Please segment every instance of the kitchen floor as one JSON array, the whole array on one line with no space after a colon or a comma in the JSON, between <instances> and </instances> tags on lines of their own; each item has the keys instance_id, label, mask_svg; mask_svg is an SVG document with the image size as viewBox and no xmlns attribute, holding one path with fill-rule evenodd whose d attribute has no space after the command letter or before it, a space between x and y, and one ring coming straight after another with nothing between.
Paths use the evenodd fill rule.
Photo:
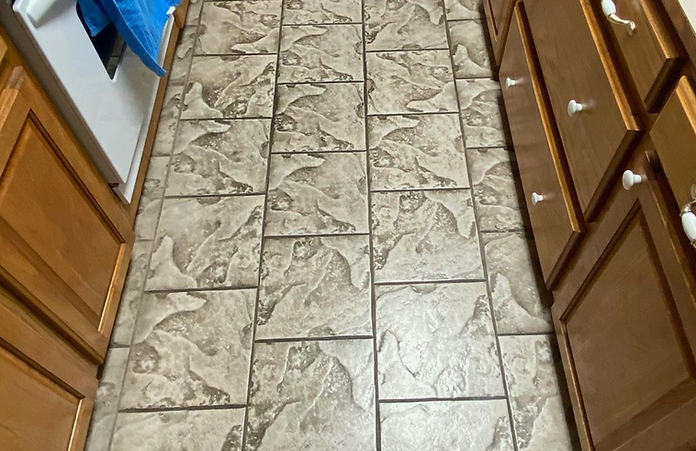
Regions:
<instances>
[{"instance_id":1,"label":"kitchen floor","mask_svg":"<svg viewBox=\"0 0 696 451\"><path fill-rule=\"evenodd\" d=\"M88 442L88 451L284 451L383 450L558 451L576 449L549 311L549 294L543 291L533 252L512 151L501 111L501 95L491 65L480 3L476 0L199 0L193 3L177 51L136 226L137 240L109 355L103 372Z\"/></svg>"}]
</instances>

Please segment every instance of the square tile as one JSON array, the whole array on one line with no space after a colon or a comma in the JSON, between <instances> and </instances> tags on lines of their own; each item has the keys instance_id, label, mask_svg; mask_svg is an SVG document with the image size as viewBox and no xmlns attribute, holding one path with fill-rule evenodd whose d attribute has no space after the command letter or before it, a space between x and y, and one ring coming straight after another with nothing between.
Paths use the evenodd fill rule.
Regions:
<instances>
[{"instance_id":1,"label":"square tile","mask_svg":"<svg viewBox=\"0 0 696 451\"><path fill-rule=\"evenodd\" d=\"M160 156L171 155L178 122L180 114L181 102L183 95L183 85L170 84L165 91L164 99L152 151L152 156Z\"/></svg>"},{"instance_id":2,"label":"square tile","mask_svg":"<svg viewBox=\"0 0 696 451\"><path fill-rule=\"evenodd\" d=\"M455 78L481 78L486 77L490 78L494 76L491 64L492 59L488 50L486 33L483 22L479 20L466 20L464 21L448 22L450 36L452 57L453 55Z\"/></svg>"},{"instance_id":3,"label":"square tile","mask_svg":"<svg viewBox=\"0 0 696 451\"><path fill-rule=\"evenodd\" d=\"M368 233L366 153L323 153L325 154L272 155L266 217L266 235L308 234Z\"/></svg>"},{"instance_id":4,"label":"square tile","mask_svg":"<svg viewBox=\"0 0 696 451\"><path fill-rule=\"evenodd\" d=\"M512 141L507 138L507 125L503 118L502 109L502 96L498 82L494 80L482 79L463 79L457 81L457 85L460 103L462 119L467 148L504 147Z\"/></svg>"},{"instance_id":5,"label":"square tile","mask_svg":"<svg viewBox=\"0 0 696 451\"><path fill-rule=\"evenodd\" d=\"M567 393L557 352L555 341L549 334L541 336L500 336L500 343L513 417L514 431L520 451L568 451L580 449L575 431L570 429L572 420Z\"/></svg>"},{"instance_id":6,"label":"square tile","mask_svg":"<svg viewBox=\"0 0 696 451\"><path fill-rule=\"evenodd\" d=\"M196 55L210 55L260 53L276 53L278 49L278 43L282 0L255 0L246 2L224 1L204 2L196 51Z\"/></svg>"},{"instance_id":7,"label":"square tile","mask_svg":"<svg viewBox=\"0 0 696 451\"><path fill-rule=\"evenodd\" d=\"M147 275L147 271L152 245L152 241L141 241L134 243L126 280L123 290L118 312L111 336L111 344L118 346L130 346L138 310Z\"/></svg>"},{"instance_id":8,"label":"square tile","mask_svg":"<svg viewBox=\"0 0 696 451\"><path fill-rule=\"evenodd\" d=\"M292 450L315 451L350 451L375 449L374 364L372 340L343 340L339 341L312 341L289 343L256 344L252 373L252 386L246 435L247 451L283 451Z\"/></svg>"},{"instance_id":9,"label":"square tile","mask_svg":"<svg viewBox=\"0 0 696 451\"><path fill-rule=\"evenodd\" d=\"M169 158L168 156L158 156L156 155L151 157L144 181L143 189L136 215L135 229L136 240L152 240L154 237L159 217L162 198L164 194Z\"/></svg>"},{"instance_id":10,"label":"square tile","mask_svg":"<svg viewBox=\"0 0 696 451\"><path fill-rule=\"evenodd\" d=\"M485 400L481 401L399 403L381 404L380 409L382 451L449 451L453 450L464 451L514 451L506 400Z\"/></svg>"},{"instance_id":11,"label":"square tile","mask_svg":"<svg viewBox=\"0 0 696 451\"><path fill-rule=\"evenodd\" d=\"M242 433L245 409L216 409L214 410L162 412L148 413L120 413L110 451L220 451L241 451Z\"/></svg>"},{"instance_id":12,"label":"square tile","mask_svg":"<svg viewBox=\"0 0 696 451\"><path fill-rule=\"evenodd\" d=\"M283 85L278 87L278 99L273 137L272 152L304 152L346 150L366 150L363 87L363 83L337 83L329 84Z\"/></svg>"},{"instance_id":13,"label":"square tile","mask_svg":"<svg viewBox=\"0 0 696 451\"><path fill-rule=\"evenodd\" d=\"M370 150L369 154L371 167L371 188L377 190L412 188L437 188L468 187L469 183L463 140L458 116L454 114L440 115L375 116L368 117L368 131Z\"/></svg>"},{"instance_id":14,"label":"square tile","mask_svg":"<svg viewBox=\"0 0 696 451\"><path fill-rule=\"evenodd\" d=\"M252 320L257 290L248 289L232 291L206 291L145 294L142 302L121 400L121 409L140 409L144 408L216 406L246 403L252 336Z\"/></svg>"},{"instance_id":15,"label":"square tile","mask_svg":"<svg viewBox=\"0 0 696 451\"><path fill-rule=\"evenodd\" d=\"M261 119L237 120L182 121L180 125L171 165L166 194L170 196L257 193L264 192L265 188L270 136L270 120Z\"/></svg>"},{"instance_id":16,"label":"square tile","mask_svg":"<svg viewBox=\"0 0 696 451\"><path fill-rule=\"evenodd\" d=\"M484 17L483 5L482 0L444 0L446 15L448 20L467 19L483 19Z\"/></svg>"},{"instance_id":17,"label":"square tile","mask_svg":"<svg viewBox=\"0 0 696 451\"><path fill-rule=\"evenodd\" d=\"M347 25L313 26L283 26L278 83L296 82L360 81L364 79L364 69L362 57L362 27L358 25L346 24Z\"/></svg>"},{"instance_id":18,"label":"square tile","mask_svg":"<svg viewBox=\"0 0 696 451\"><path fill-rule=\"evenodd\" d=\"M482 235L494 310L498 332L508 334L553 332L553 325L550 310L552 301L541 277L538 265L530 254L530 249L534 249L534 244L521 233L506 233L504 234L486 234Z\"/></svg>"},{"instance_id":19,"label":"square tile","mask_svg":"<svg viewBox=\"0 0 696 451\"><path fill-rule=\"evenodd\" d=\"M526 212L522 213L523 207L520 203L522 191L516 180L519 176L514 153L501 148L489 148L485 149L467 149L471 171L474 198L477 208L477 217L479 225L481 231L503 231L524 230L526 223Z\"/></svg>"},{"instance_id":20,"label":"square tile","mask_svg":"<svg viewBox=\"0 0 696 451\"><path fill-rule=\"evenodd\" d=\"M449 53L449 51L442 51L383 52L367 54L367 64L368 114L387 114L421 112L457 112L457 103Z\"/></svg>"},{"instance_id":21,"label":"square tile","mask_svg":"<svg viewBox=\"0 0 696 451\"><path fill-rule=\"evenodd\" d=\"M482 264L472 202L469 190L439 191L381 192L372 194L372 220L375 278L377 282L465 279L479 279L483 277Z\"/></svg>"},{"instance_id":22,"label":"square tile","mask_svg":"<svg viewBox=\"0 0 696 451\"><path fill-rule=\"evenodd\" d=\"M270 117L272 113L275 76L276 55L233 56L194 56L184 99L181 119L198 119L250 117Z\"/></svg>"},{"instance_id":23,"label":"square tile","mask_svg":"<svg viewBox=\"0 0 696 451\"><path fill-rule=\"evenodd\" d=\"M197 28L196 26L186 26L181 32L176 50L169 77L169 86L181 86L183 88L186 82L186 78L190 67L193 50L195 43Z\"/></svg>"},{"instance_id":24,"label":"square tile","mask_svg":"<svg viewBox=\"0 0 696 451\"><path fill-rule=\"evenodd\" d=\"M284 5L284 17L283 19L285 24L309 24L332 23L361 22L362 18L361 4L361 0L285 0Z\"/></svg>"},{"instance_id":25,"label":"square tile","mask_svg":"<svg viewBox=\"0 0 696 451\"><path fill-rule=\"evenodd\" d=\"M150 290L168 290L198 288L247 287L257 285L260 254L263 196L236 197L177 198L165 200L149 271L149 275L146 287Z\"/></svg>"},{"instance_id":26,"label":"square tile","mask_svg":"<svg viewBox=\"0 0 696 451\"><path fill-rule=\"evenodd\" d=\"M85 451L101 451L108 450L113 428L117 418L119 399L129 354L129 348L111 348L108 352L97 390L95 404L85 447Z\"/></svg>"},{"instance_id":27,"label":"square tile","mask_svg":"<svg viewBox=\"0 0 696 451\"><path fill-rule=\"evenodd\" d=\"M447 37L445 27L445 20L441 0L365 0L365 20L366 50L403 50L440 49L447 48Z\"/></svg>"},{"instance_id":28,"label":"square tile","mask_svg":"<svg viewBox=\"0 0 696 451\"><path fill-rule=\"evenodd\" d=\"M504 396L503 384L486 286L484 282L474 283L458 283L379 286L375 288L379 382L379 395L381 399L442 398Z\"/></svg>"},{"instance_id":29,"label":"square tile","mask_svg":"<svg viewBox=\"0 0 696 451\"><path fill-rule=\"evenodd\" d=\"M266 239L262 260L261 279L256 335L256 339L371 335L371 301L369 251L369 236L336 236L332 237L317 237Z\"/></svg>"}]
</instances>

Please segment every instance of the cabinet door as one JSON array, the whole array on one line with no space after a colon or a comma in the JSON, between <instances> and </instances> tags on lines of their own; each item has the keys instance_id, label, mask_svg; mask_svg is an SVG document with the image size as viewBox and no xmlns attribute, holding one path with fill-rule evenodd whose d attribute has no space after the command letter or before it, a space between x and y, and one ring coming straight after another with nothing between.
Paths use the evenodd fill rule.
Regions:
<instances>
[{"instance_id":1,"label":"cabinet door","mask_svg":"<svg viewBox=\"0 0 696 451\"><path fill-rule=\"evenodd\" d=\"M96 366L88 363L58 336L34 317L4 288L0 287L0 407L0 449L16 451L82 451L93 406L97 383L96 376Z\"/></svg>"},{"instance_id":2,"label":"cabinet door","mask_svg":"<svg viewBox=\"0 0 696 451\"><path fill-rule=\"evenodd\" d=\"M696 362L693 357L696 340L696 293L694 289L692 252L678 235L678 218L669 208L656 178L643 156L627 167L644 179L628 191L616 187L613 199L580 250L578 259L570 266L566 281L556 292L556 303L553 308L557 332L572 392L575 413L586 449L601 451L617 450L680 449L696 437L696 428L663 427L672 414L696 401ZM696 414L691 407L690 421L696 425ZM657 448L644 445L650 442L663 444ZM662 423L659 437L656 427Z\"/></svg>"},{"instance_id":3,"label":"cabinet door","mask_svg":"<svg viewBox=\"0 0 696 451\"><path fill-rule=\"evenodd\" d=\"M14 70L7 86L0 95L0 249L0 276L30 304L37 309L96 360L101 360L105 355L133 238L128 218L113 193L23 69L19 67Z\"/></svg>"}]
</instances>

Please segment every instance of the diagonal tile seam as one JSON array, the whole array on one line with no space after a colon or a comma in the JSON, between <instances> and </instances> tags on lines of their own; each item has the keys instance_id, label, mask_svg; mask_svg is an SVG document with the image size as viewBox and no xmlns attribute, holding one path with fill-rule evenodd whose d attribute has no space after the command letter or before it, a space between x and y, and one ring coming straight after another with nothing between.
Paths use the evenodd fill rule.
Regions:
<instances>
[{"instance_id":1,"label":"diagonal tile seam","mask_svg":"<svg viewBox=\"0 0 696 451\"><path fill-rule=\"evenodd\" d=\"M272 152L275 136L273 132L277 118L275 112L278 105L278 85L284 13L285 13L285 0L280 0L280 10L278 30L278 40L275 67L273 93L269 142L269 149L267 158L266 171L265 190L261 222L261 239L259 251L259 258L257 286L251 329L251 347L249 359L246 400L242 425L242 430L241 451L245 450L247 445L247 432L249 425L249 409L251 397L252 380L256 343L257 324L259 311L259 303L261 290L262 264L265 245L267 241L265 238L265 232L267 220L266 215L268 204L268 196L270 184L271 164Z\"/></svg>"},{"instance_id":2,"label":"diagonal tile seam","mask_svg":"<svg viewBox=\"0 0 696 451\"><path fill-rule=\"evenodd\" d=\"M202 8L201 8L195 25L188 26L195 26L196 30L193 37L193 42L194 48L188 58L187 68L184 80L182 96L176 116L176 125L174 131L174 138L170 146L170 150L168 154L167 172L164 181L164 191L165 193L171 167L171 162L173 158L173 149L176 144L177 133L179 128L179 123L181 119L181 112L193 60L193 56L200 29L201 14ZM117 414L111 427L109 437L107 442L108 446L107 450L111 449L112 444L118 418L118 414L121 410L121 405L123 389L125 380L125 375L121 381L121 385L118 391ZM140 290L138 304L135 314L135 324L137 322L145 290L146 283L144 283ZM155 224L155 232L158 228L164 202L164 194L160 200L157 217ZM147 259L146 272L149 272L154 246L154 238L151 240L145 240L153 243L149 250ZM128 357L126 361L126 369L131 357L132 351L133 339L135 335L133 330L128 348Z\"/></svg>"},{"instance_id":3,"label":"diagonal tile seam","mask_svg":"<svg viewBox=\"0 0 696 451\"><path fill-rule=\"evenodd\" d=\"M498 353L498 362L500 369L507 408L513 446L514 450L519 451L516 435L514 430L515 426L505 370L503 363L502 354L498 332L497 323L492 297L492 293L488 279L488 273L483 241L479 238L479 249L486 288L493 327L496 349ZM460 113L459 122L463 138L465 133L465 128L461 118L461 105L458 90L457 79L453 70L452 77L455 87L457 106ZM448 50L451 65L454 69L454 58L452 54L452 41L449 26L445 26L445 30L449 49ZM478 209L472 191L470 194L472 202L472 207L474 211L474 218L477 228L477 232L480 238L480 229ZM464 153L467 161L467 170L470 181L472 179L471 169L472 167L468 153ZM445 19L447 20L447 10L444 0L440 0L441 5Z\"/></svg>"}]
</instances>

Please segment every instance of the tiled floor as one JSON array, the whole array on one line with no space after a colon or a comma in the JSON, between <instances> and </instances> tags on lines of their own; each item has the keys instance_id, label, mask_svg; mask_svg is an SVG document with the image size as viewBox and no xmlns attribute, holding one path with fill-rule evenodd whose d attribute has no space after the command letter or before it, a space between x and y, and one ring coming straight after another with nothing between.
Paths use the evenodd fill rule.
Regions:
<instances>
[{"instance_id":1,"label":"tiled floor","mask_svg":"<svg viewBox=\"0 0 696 451\"><path fill-rule=\"evenodd\" d=\"M175 62L137 221L137 240L121 308L103 375L88 443L90 451L363 451L560 451L574 449L548 307L548 294L541 288L519 193L514 157L500 110L500 93L488 53L479 0L193 0Z\"/></svg>"}]
</instances>

